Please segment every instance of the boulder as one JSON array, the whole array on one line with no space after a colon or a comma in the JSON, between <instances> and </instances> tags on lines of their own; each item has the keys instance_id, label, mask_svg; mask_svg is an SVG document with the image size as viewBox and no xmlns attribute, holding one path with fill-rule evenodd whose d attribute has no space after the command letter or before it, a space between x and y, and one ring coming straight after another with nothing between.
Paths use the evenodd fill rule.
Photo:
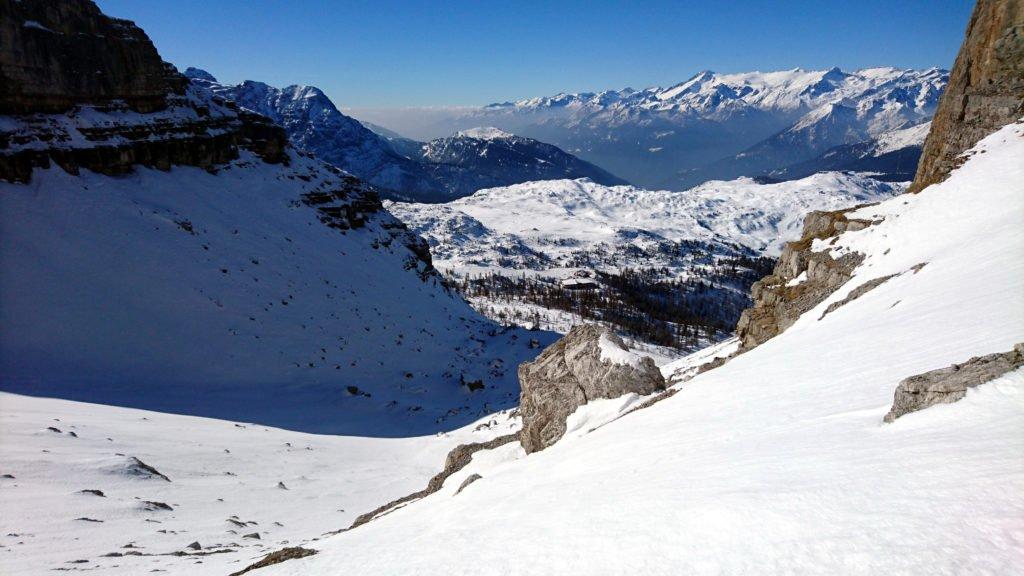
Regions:
<instances>
[{"instance_id":1,"label":"boulder","mask_svg":"<svg viewBox=\"0 0 1024 576\"><path fill-rule=\"evenodd\" d=\"M551 445L564 435L566 428L566 418L579 407L596 398L614 398L630 393L646 395L665 389L665 381L653 360L630 352L621 339L609 329L595 325L583 325L575 327L565 336L550 346L534 360L520 365L518 373L521 386L520 409L524 421L520 440L527 454L538 451Z\"/></svg>"},{"instance_id":2,"label":"boulder","mask_svg":"<svg viewBox=\"0 0 1024 576\"><path fill-rule=\"evenodd\" d=\"M901 381L896 388L893 404L890 411L883 419L887 422L891 422L905 414L921 410L937 404L956 402L965 396L968 389L990 381L1024 365L1024 343L1018 343L1010 352L998 353L972 358L966 362L912 376Z\"/></svg>"}]
</instances>

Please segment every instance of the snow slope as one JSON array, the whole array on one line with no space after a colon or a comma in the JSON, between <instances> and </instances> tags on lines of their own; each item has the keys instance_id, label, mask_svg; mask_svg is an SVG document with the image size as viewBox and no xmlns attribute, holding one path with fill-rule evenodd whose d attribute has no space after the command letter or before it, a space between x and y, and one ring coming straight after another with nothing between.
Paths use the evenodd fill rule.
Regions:
<instances>
[{"instance_id":1,"label":"snow slope","mask_svg":"<svg viewBox=\"0 0 1024 576\"><path fill-rule=\"evenodd\" d=\"M984 139L946 182L860 210L856 217L885 220L815 249L866 254L851 280L780 336L683 384L673 397L526 458L514 444L478 457L440 492L357 529L318 542L319 555L266 568L265 575L324 573L397 574L561 573L728 574L798 573L819 574L1009 574L1024 571L1024 496L1024 371L1019 370L971 391L958 403L933 407L883 425L897 383L904 377L984 354L1007 350L1024 339L1024 230L1020 225L1024 204L1024 124L1013 124ZM823 317L822 312L866 281L895 272L901 274ZM473 472L483 476L455 497L452 492Z\"/></svg>"},{"instance_id":2,"label":"snow slope","mask_svg":"<svg viewBox=\"0 0 1024 576\"><path fill-rule=\"evenodd\" d=\"M70 175L57 168L36 171L30 184L0 183L0 264L5 272L0 280L0 389L15 392L262 423L307 431L398 436L455 428L491 411L514 404L519 394L514 367L536 354L528 340L548 335L503 329L479 315L443 284L411 250L418 241L390 214L375 205L364 185L333 173L324 164L292 152L290 166L270 165L244 151L241 158L212 173L193 167L173 167L167 172L140 167L126 176ZM303 195L325 190L347 190L349 205L338 208L366 221L362 227L342 231L323 224L321 212L303 203ZM471 394L461 381L483 379L486 389Z\"/></svg>"},{"instance_id":3,"label":"snow slope","mask_svg":"<svg viewBox=\"0 0 1024 576\"><path fill-rule=\"evenodd\" d=\"M309 540L350 525L357 515L422 487L455 444L485 441L519 425L505 414L494 414L478 424L435 436L389 439L303 434L258 425L0 393L0 551L0 573L11 575L52 574L56 569L130 575L159 570L175 574L224 575L242 569L270 551L286 545L309 545ZM135 457L171 480L129 474L127 465ZM168 510L146 502L168 504ZM200 550L186 548L198 541ZM98 490L102 495L81 491Z\"/></svg>"}]
</instances>

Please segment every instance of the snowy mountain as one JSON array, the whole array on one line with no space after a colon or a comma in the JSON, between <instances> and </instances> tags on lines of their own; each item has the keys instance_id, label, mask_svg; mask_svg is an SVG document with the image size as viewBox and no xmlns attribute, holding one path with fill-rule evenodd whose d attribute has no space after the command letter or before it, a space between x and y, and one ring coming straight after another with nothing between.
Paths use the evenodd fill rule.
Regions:
<instances>
[{"instance_id":1,"label":"snowy mountain","mask_svg":"<svg viewBox=\"0 0 1024 576\"><path fill-rule=\"evenodd\" d=\"M770 171L770 177L785 179L800 178L823 171L851 171L871 174L873 178L891 181L909 181L913 179L925 138L931 126L930 121L907 128L898 129L886 132L873 139L834 147L815 158Z\"/></svg>"},{"instance_id":2,"label":"snowy mountain","mask_svg":"<svg viewBox=\"0 0 1024 576\"><path fill-rule=\"evenodd\" d=\"M482 189L533 181L587 178L605 185L626 184L623 180L552 145L508 133L492 127L479 127L459 132L450 137L432 140L421 147L420 156L438 178L444 180L451 198L460 198Z\"/></svg>"},{"instance_id":3,"label":"snowy mountain","mask_svg":"<svg viewBox=\"0 0 1024 576\"><path fill-rule=\"evenodd\" d=\"M428 198L437 193L442 185L435 181L419 162L401 155L385 140L355 120L341 113L324 93L315 87L294 85L284 88L276 88L263 83L249 80L237 85L218 84L209 73L191 67L187 73L196 82L219 96L235 102L240 106L268 117L284 127L292 144L298 149L315 153L321 159L383 189L384 194L411 199Z\"/></svg>"},{"instance_id":4,"label":"snowy mountain","mask_svg":"<svg viewBox=\"0 0 1024 576\"><path fill-rule=\"evenodd\" d=\"M446 204L388 203L388 208L430 243L435 265L467 296L477 309L497 320L541 327L564 332L582 317L607 321L640 341L688 349L724 338L749 302L749 284L764 274L765 258L777 257L784 242L798 237L804 214L811 210L832 210L887 198L902 191L900 187L855 175L824 173L796 181L765 185L749 179L710 182L685 192L653 191L627 186L604 186L588 180L559 180L488 189ZM585 305L575 293L584 294L583 299L608 300Z\"/></svg>"},{"instance_id":5,"label":"snowy mountain","mask_svg":"<svg viewBox=\"0 0 1024 576\"><path fill-rule=\"evenodd\" d=\"M206 72L191 67L191 78L217 95L233 101L243 108L268 116L285 128L291 141L298 149L315 153L317 157L379 187L386 196L398 199L437 202L465 196L483 188L537 180L586 177L608 184L620 184L624 181L551 145L509 134L500 138L481 130L464 132L424 144L403 138L395 133L381 135L356 120L341 113L323 92L312 86L293 86L276 88L260 82L248 81L233 86L219 84Z\"/></svg>"},{"instance_id":6,"label":"snowy mountain","mask_svg":"<svg viewBox=\"0 0 1024 576\"><path fill-rule=\"evenodd\" d=\"M57 14L41 3L18 5L26 18L63 33L29 32L53 57L43 90L67 98L66 109L0 116L0 263L0 385L5 391L247 421L307 431L393 436L448 430L515 403L518 390L514 368L551 338L548 334L504 329L478 314L448 288L432 266L426 243L382 207L376 191L365 183L287 145L284 129L219 97L162 62L146 35L131 23L106 18L91 1L69 0ZM99 45L114 60L104 67L105 93L87 90L68 71L78 54L97 50ZM2 105L38 106L44 99L4 92ZM306 113L330 112L314 91L305 91ZM153 80L144 92L140 78Z\"/></svg>"},{"instance_id":7,"label":"snowy mountain","mask_svg":"<svg viewBox=\"0 0 1024 576\"><path fill-rule=\"evenodd\" d=\"M346 532L306 544L319 553L262 569L268 576L319 573L478 574L490 567L514 573L762 574L765 569L796 573L1010 574L1021 571L1021 543L1017 537L1024 487L1024 371L1018 369L967 391L965 398L883 422L898 383L906 377L1013 347L1024 340L1024 263L1024 230L1018 224L1023 208L1024 125L1017 123L984 139L950 178L915 195L905 195L846 214L875 224L812 247L835 256L855 252L865 255L850 281L800 318L788 331L714 369L697 375L647 408L635 396L590 402L568 418L566 436L552 447L527 455L516 442L474 456L470 464L447 479L439 491ZM856 289L888 275L891 279L864 293Z\"/></svg>"},{"instance_id":8,"label":"snowy mountain","mask_svg":"<svg viewBox=\"0 0 1024 576\"><path fill-rule=\"evenodd\" d=\"M681 190L707 180L754 176L820 155L831 147L872 139L889 130L915 125L930 119L949 75L940 69L914 70L879 68L845 72L836 68L818 71L797 70L724 74L704 71L675 86L565 94L494 104L471 110L458 110L432 123L432 130L457 130L480 125L489 125L554 144L641 186ZM385 114L365 119L387 124Z\"/></svg>"}]
</instances>

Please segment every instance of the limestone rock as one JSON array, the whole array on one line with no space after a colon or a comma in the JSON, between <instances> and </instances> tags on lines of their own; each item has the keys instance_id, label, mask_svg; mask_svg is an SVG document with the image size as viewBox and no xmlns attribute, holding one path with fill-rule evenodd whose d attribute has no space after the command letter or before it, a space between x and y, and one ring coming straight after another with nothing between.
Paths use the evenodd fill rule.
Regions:
<instances>
[{"instance_id":1,"label":"limestone rock","mask_svg":"<svg viewBox=\"0 0 1024 576\"><path fill-rule=\"evenodd\" d=\"M799 240L786 245L772 274L756 282L752 287L753 305L742 313L737 326L737 335L741 340L740 352L748 350L774 337L792 325L803 314L816 306L852 277L853 271L864 258L859 254L847 254L835 260L827 251L815 252L811 250L814 240L833 237L843 232L860 230L870 225L871 221L847 218L847 214L856 208L846 210L827 212L811 212L805 217L802 235Z\"/></svg>"},{"instance_id":2,"label":"limestone rock","mask_svg":"<svg viewBox=\"0 0 1024 576\"><path fill-rule=\"evenodd\" d=\"M968 25L966 35L951 72L949 82L933 118L931 130L925 142L915 179L909 190L916 193L931 184L944 180L960 161L959 156L982 138L1024 115L1024 0L978 0Z\"/></svg>"},{"instance_id":3,"label":"limestone rock","mask_svg":"<svg viewBox=\"0 0 1024 576\"><path fill-rule=\"evenodd\" d=\"M652 359L632 354L615 334L608 329L594 325L575 326L566 336L550 346L533 361L522 364L518 369L521 387L520 406L523 422L520 440L527 453L539 451L554 443L565 433L567 417L579 407L596 398L615 398L628 393L649 394L665 389L665 381Z\"/></svg>"},{"instance_id":4,"label":"limestone rock","mask_svg":"<svg viewBox=\"0 0 1024 576\"><path fill-rule=\"evenodd\" d=\"M952 403L962 399L966 394L967 389L986 383L1024 365L1024 343L1018 343L1010 352L998 353L972 358L966 362L912 376L901 381L896 388L893 404L890 411L884 418L885 422L891 422L905 414L924 409L937 404Z\"/></svg>"},{"instance_id":5,"label":"limestone rock","mask_svg":"<svg viewBox=\"0 0 1024 576\"><path fill-rule=\"evenodd\" d=\"M455 495L460 493L467 487L474 482L483 478L481 475L474 473L469 476L462 482L457 490L456 489Z\"/></svg>"},{"instance_id":6,"label":"limestone rock","mask_svg":"<svg viewBox=\"0 0 1024 576\"><path fill-rule=\"evenodd\" d=\"M123 100L134 110L144 112L163 109L168 92L181 92L188 82L163 61L147 35L132 22L105 16L93 2L88 0L24 0L0 2L0 113L63 112L84 99L99 103Z\"/></svg>"}]
</instances>

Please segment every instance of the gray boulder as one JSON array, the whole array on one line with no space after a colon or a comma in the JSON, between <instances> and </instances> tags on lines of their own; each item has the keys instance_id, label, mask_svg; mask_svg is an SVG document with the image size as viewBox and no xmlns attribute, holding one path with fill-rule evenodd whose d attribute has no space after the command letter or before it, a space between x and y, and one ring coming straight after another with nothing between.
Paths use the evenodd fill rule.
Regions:
<instances>
[{"instance_id":1,"label":"gray boulder","mask_svg":"<svg viewBox=\"0 0 1024 576\"><path fill-rule=\"evenodd\" d=\"M970 359L966 362L912 376L901 381L896 389L891 410L883 419L887 422L891 422L902 415L927 408L936 404L956 402L965 396L968 389L990 381L1024 365L1024 343L1019 343L1009 352L991 354Z\"/></svg>"},{"instance_id":2,"label":"gray boulder","mask_svg":"<svg viewBox=\"0 0 1024 576\"><path fill-rule=\"evenodd\" d=\"M596 398L614 398L630 393L649 394L665 389L665 381L652 359L630 353L623 341L610 330L596 325L583 325L575 327L565 336L550 346L533 361L520 365L518 373L521 386L520 407L523 423L520 441L527 454L538 451L551 445L564 435L566 428L566 418L579 407Z\"/></svg>"}]
</instances>

